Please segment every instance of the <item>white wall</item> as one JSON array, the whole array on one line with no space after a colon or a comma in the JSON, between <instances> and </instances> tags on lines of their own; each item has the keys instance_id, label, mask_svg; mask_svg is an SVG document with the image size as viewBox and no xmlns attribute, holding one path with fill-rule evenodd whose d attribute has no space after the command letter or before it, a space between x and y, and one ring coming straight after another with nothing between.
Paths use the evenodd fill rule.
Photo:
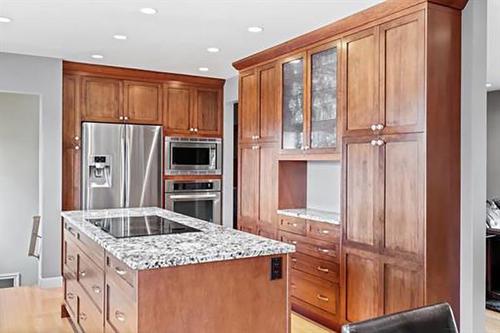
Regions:
<instances>
[{"instance_id":1,"label":"white wall","mask_svg":"<svg viewBox=\"0 0 500 333\"><path fill-rule=\"evenodd\" d=\"M500 198L500 91L492 91L487 94L487 198Z\"/></svg>"},{"instance_id":2,"label":"white wall","mask_svg":"<svg viewBox=\"0 0 500 333\"><path fill-rule=\"evenodd\" d=\"M307 166L307 208L311 208L333 212L340 213L341 176L341 162L321 161L310 161Z\"/></svg>"},{"instance_id":3,"label":"white wall","mask_svg":"<svg viewBox=\"0 0 500 333\"><path fill-rule=\"evenodd\" d=\"M223 167L223 225L229 227L233 227L233 171L234 139L234 121L233 104L238 101L238 76L235 76L226 80L224 88L224 118Z\"/></svg>"},{"instance_id":4,"label":"white wall","mask_svg":"<svg viewBox=\"0 0 500 333\"><path fill-rule=\"evenodd\" d=\"M20 284L24 286L38 284L38 263L35 257L27 257L31 231L32 217L39 214L39 166L39 99L37 95L6 93L0 92L0 254L0 274L20 273Z\"/></svg>"},{"instance_id":5,"label":"white wall","mask_svg":"<svg viewBox=\"0 0 500 333\"><path fill-rule=\"evenodd\" d=\"M461 139L461 176L462 180L461 189L462 210L461 215L461 323L461 332L485 332L485 236L486 164L486 53L486 1L471 0L463 12L462 25L462 68Z\"/></svg>"},{"instance_id":6,"label":"white wall","mask_svg":"<svg viewBox=\"0 0 500 333\"><path fill-rule=\"evenodd\" d=\"M61 192L62 120L62 61L58 59L28 56L4 53L0 53L0 91L25 93L38 95L40 99L40 142L39 151L40 155L39 164L40 183L39 200L39 211L42 218L41 223L41 231L42 239L40 269L40 283L47 286L52 282L60 282L60 248L61 244L60 233Z\"/></svg>"}]
</instances>

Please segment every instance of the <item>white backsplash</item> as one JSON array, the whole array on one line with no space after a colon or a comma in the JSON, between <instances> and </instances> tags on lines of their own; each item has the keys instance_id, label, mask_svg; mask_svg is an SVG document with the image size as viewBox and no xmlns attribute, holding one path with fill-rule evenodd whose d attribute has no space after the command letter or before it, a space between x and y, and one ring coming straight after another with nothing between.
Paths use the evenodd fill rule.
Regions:
<instances>
[{"instance_id":1,"label":"white backsplash","mask_svg":"<svg viewBox=\"0 0 500 333\"><path fill-rule=\"evenodd\" d=\"M341 162L325 161L309 161L307 168L307 208L309 208L333 212L340 212L341 175Z\"/></svg>"}]
</instances>

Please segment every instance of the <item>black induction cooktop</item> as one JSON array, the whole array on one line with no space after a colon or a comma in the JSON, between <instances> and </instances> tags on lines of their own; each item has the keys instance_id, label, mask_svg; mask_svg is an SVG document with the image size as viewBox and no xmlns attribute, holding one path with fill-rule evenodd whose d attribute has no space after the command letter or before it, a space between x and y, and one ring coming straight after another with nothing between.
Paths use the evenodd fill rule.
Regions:
<instances>
[{"instance_id":1,"label":"black induction cooktop","mask_svg":"<svg viewBox=\"0 0 500 333\"><path fill-rule=\"evenodd\" d=\"M200 232L200 230L182 224L156 215L150 216L135 216L123 217L99 218L85 219L89 222L99 227L104 231L117 238L122 238L146 236L172 234L177 234L191 232Z\"/></svg>"}]
</instances>

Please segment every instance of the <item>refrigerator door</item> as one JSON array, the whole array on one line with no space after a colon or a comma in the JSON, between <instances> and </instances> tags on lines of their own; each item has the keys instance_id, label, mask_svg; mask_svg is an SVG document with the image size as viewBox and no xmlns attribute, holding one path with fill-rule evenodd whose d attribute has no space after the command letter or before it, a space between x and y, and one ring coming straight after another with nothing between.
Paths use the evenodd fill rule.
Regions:
<instances>
[{"instance_id":1,"label":"refrigerator door","mask_svg":"<svg viewBox=\"0 0 500 333\"><path fill-rule=\"evenodd\" d=\"M125 126L118 124L90 123L83 123L82 128L82 141L83 145L82 150L82 209L97 209L118 208L123 207L125 200L124 194L125 182L125 171L124 167L125 155Z\"/></svg>"},{"instance_id":2,"label":"refrigerator door","mask_svg":"<svg viewBox=\"0 0 500 333\"><path fill-rule=\"evenodd\" d=\"M126 175L125 198L125 207L161 207L162 165L162 126L134 125L125 125L126 156Z\"/></svg>"}]
</instances>

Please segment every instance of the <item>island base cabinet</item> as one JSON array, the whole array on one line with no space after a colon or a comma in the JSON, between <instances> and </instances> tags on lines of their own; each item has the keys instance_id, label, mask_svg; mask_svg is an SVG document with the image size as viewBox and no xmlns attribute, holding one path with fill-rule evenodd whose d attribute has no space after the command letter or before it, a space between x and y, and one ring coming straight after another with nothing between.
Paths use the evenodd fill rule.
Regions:
<instances>
[{"instance_id":1,"label":"island base cabinet","mask_svg":"<svg viewBox=\"0 0 500 333\"><path fill-rule=\"evenodd\" d=\"M192 333L221 333L225 332L252 333L260 332L273 333L284 333L289 331L288 279L287 255L279 255L184 266L139 271L138 278L138 324L139 332ZM272 258L282 258L282 278L271 280L270 270Z\"/></svg>"}]
</instances>

